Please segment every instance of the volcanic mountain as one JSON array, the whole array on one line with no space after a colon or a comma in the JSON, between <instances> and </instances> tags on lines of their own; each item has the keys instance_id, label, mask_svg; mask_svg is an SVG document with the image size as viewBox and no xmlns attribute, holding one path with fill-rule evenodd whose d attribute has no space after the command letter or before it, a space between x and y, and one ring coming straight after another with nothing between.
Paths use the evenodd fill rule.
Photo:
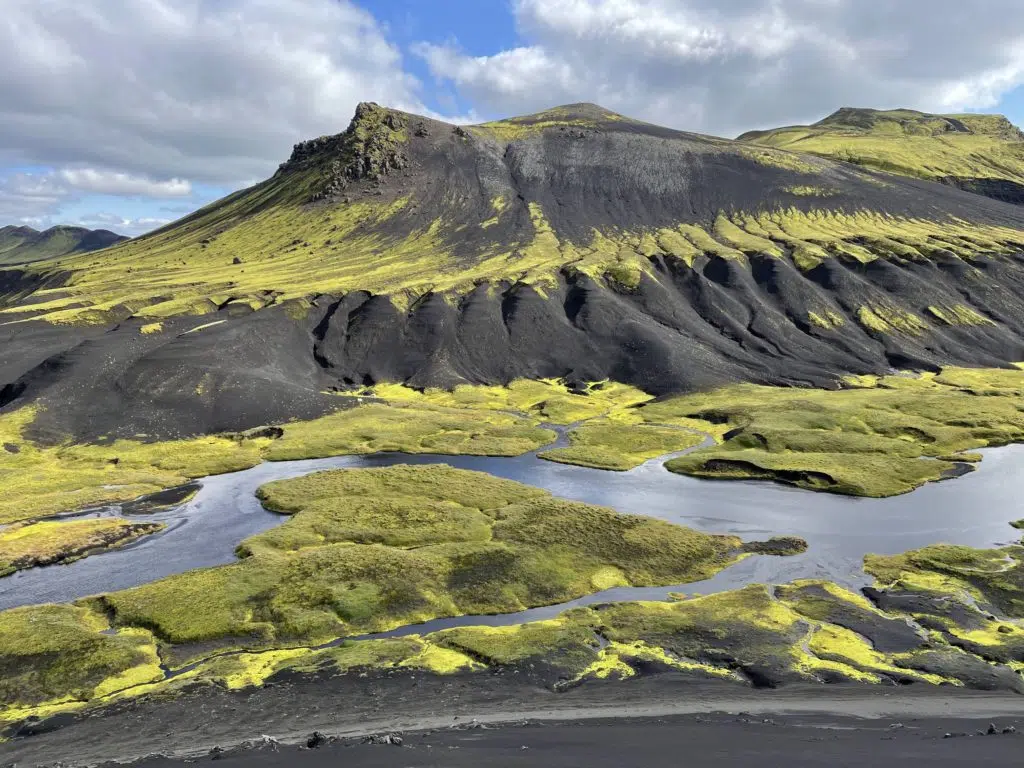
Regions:
<instances>
[{"instance_id":1,"label":"volcanic mountain","mask_svg":"<svg viewBox=\"0 0 1024 768\"><path fill-rule=\"evenodd\" d=\"M816 154L889 172L937 181L1008 202L1024 205L1024 133L1002 115L980 114L937 115L910 110L887 110L844 108L812 125L787 127L764 131L751 131L740 136L739 140L766 146Z\"/></svg>"},{"instance_id":2,"label":"volcanic mountain","mask_svg":"<svg viewBox=\"0 0 1024 768\"><path fill-rule=\"evenodd\" d=\"M391 380L421 387L506 382L519 377L627 381L657 395L743 381L788 385L838 386L842 376L951 364L1001 366L1024 358L1024 209L950 186L808 154L671 130L583 104L477 126L457 126L364 103L345 132L300 143L272 177L142 238L97 253L73 255L1 272L0 406L39 401L39 437L166 436L232 430L321 413L338 402L325 391Z\"/></svg>"},{"instance_id":3,"label":"volcanic mountain","mask_svg":"<svg viewBox=\"0 0 1024 768\"><path fill-rule=\"evenodd\" d=\"M41 232L29 226L0 226L0 265L19 265L72 254L88 252L102 249L128 239L106 229L90 230L85 228L68 226L55 226Z\"/></svg>"}]
</instances>

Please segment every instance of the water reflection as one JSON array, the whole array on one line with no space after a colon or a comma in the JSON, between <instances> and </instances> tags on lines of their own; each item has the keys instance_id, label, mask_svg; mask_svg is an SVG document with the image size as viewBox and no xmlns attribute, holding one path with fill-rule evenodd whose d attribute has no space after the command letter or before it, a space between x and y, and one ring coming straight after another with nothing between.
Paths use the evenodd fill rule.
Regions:
<instances>
[{"instance_id":1,"label":"water reflection","mask_svg":"<svg viewBox=\"0 0 1024 768\"><path fill-rule=\"evenodd\" d=\"M1007 522L1024 516L1020 501L1024 496L1024 445L984 450L985 458L978 471L960 479L928 485L910 494L888 499L859 499L816 493L765 483L698 480L669 473L658 459L624 474L545 462L532 455L510 458L386 454L262 464L249 470L200 480L202 488L190 502L145 518L168 521L168 530L121 549L66 565L32 569L0 580L0 609L34 603L67 601L96 593L131 587L190 569L234 562L234 549L244 538L280 524L284 518L263 509L253 494L262 483L325 469L439 463L485 472L548 489L557 496L613 507L622 512L645 514L708 532L736 534L746 539L762 539L774 535L798 535L809 541L808 552L791 558L753 556L701 583L654 590L614 590L584 599L588 602L616 599L661 599L667 591L711 592L755 582L780 583L799 578L826 578L855 588L866 583L861 567L864 553L896 553L941 541L984 548L1016 539ZM99 511L99 515L119 512L116 506ZM537 609L536 617L560 610Z\"/></svg>"}]
</instances>

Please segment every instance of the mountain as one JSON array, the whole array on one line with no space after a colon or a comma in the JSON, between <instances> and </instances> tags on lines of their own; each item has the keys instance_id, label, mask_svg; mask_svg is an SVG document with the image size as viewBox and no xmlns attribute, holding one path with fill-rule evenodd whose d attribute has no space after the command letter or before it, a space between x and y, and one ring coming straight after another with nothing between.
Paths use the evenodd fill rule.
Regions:
<instances>
[{"instance_id":1,"label":"mountain","mask_svg":"<svg viewBox=\"0 0 1024 768\"><path fill-rule=\"evenodd\" d=\"M53 439L129 435L169 436L238 429L321 413L337 403L324 391L391 380L422 387L507 382L518 377L624 381L656 394L703 389L737 381L838 387L842 376L900 369L931 370L942 364L999 366L1024 359L1024 209L929 180L897 176L827 158L662 128L583 104L476 126L456 126L364 103L346 131L299 144L271 178L141 238L96 253L72 255L0 272L0 404L40 402L35 428Z\"/></svg>"},{"instance_id":2,"label":"mountain","mask_svg":"<svg viewBox=\"0 0 1024 768\"><path fill-rule=\"evenodd\" d=\"M908 110L883 110L843 108L813 125L788 127L742 134L738 140L764 146L810 153L894 173L937 181L1011 203L1024 204L1024 133L1002 115L986 114L937 115Z\"/></svg>"},{"instance_id":3,"label":"mountain","mask_svg":"<svg viewBox=\"0 0 1024 768\"><path fill-rule=\"evenodd\" d=\"M89 252L105 248L127 239L122 236L104 229L94 230L79 227L63 226L55 226L41 232L26 226L0 226L0 265L18 265L79 253Z\"/></svg>"}]
</instances>

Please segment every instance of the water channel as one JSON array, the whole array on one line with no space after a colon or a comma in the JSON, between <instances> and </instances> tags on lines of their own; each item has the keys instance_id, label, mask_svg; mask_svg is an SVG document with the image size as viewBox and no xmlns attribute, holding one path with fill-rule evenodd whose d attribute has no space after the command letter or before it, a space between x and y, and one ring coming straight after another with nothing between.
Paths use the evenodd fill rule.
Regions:
<instances>
[{"instance_id":1,"label":"water channel","mask_svg":"<svg viewBox=\"0 0 1024 768\"><path fill-rule=\"evenodd\" d=\"M126 516L166 522L167 529L131 545L69 564L26 570L0 580L0 609L30 604L68 601L93 594L127 588L192 569L234 562L234 548L246 537L281 524L287 518L264 510L254 494L266 482L328 469L440 463L484 472L547 489L558 496L612 507L623 513L644 514L707 532L735 534L746 540L762 540L774 535L796 535L808 540L808 552L792 557L751 556L704 582L658 588L616 588L569 603L500 616L438 620L430 629L469 623L508 623L554 615L569 606L626 599L664 599L669 592L706 593L740 587L752 583L782 583L800 578L823 578L858 589L869 581L861 568L864 553L896 553L938 542L988 547L1016 540L1015 532L1007 523L1022 516L1024 444L982 451L985 457L978 470L958 479L930 484L910 494L886 499L862 499L811 492L768 483L700 480L667 472L663 456L627 472L611 472L548 462L531 453L512 458L424 455L390 453L283 462L268 462L243 471L200 479L200 489L190 501L152 514ZM126 514L118 504L88 512L93 515Z\"/></svg>"}]
</instances>

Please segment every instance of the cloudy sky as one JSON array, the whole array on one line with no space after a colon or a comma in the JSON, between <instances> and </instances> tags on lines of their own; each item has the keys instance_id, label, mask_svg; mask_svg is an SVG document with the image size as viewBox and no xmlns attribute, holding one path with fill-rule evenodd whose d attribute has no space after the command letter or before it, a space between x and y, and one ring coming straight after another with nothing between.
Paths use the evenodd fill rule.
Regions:
<instances>
[{"instance_id":1,"label":"cloudy sky","mask_svg":"<svg viewBox=\"0 0 1024 768\"><path fill-rule=\"evenodd\" d=\"M591 101L635 117L689 130L732 136L748 129L814 121L842 106L907 107L930 111L999 111L1024 124L1024 4L1019 0L606 0L3 0L0 18L0 159L0 224L82 224L137 235L272 173L298 140L344 130L358 101L368 100L455 120L480 120L525 113L568 102Z\"/></svg>"}]
</instances>

